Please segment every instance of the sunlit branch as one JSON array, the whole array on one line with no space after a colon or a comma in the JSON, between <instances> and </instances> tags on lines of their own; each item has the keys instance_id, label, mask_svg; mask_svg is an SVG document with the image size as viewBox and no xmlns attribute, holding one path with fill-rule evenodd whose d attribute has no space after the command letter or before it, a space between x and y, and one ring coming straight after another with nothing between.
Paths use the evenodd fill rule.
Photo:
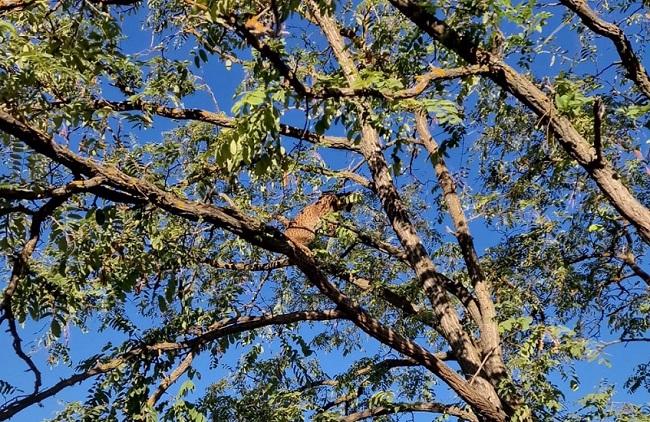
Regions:
<instances>
[{"instance_id":1,"label":"sunlit branch","mask_svg":"<svg viewBox=\"0 0 650 422\"><path fill-rule=\"evenodd\" d=\"M24 9L35 3L35 0L0 0L0 12L7 12L23 10Z\"/></svg>"},{"instance_id":2,"label":"sunlit branch","mask_svg":"<svg viewBox=\"0 0 650 422\"><path fill-rule=\"evenodd\" d=\"M369 121L362 118L360 149L368 164L376 191L381 201L382 206L408 258L410 266L415 272L419 285L429 299L431 315L436 322L435 328L449 344L458 357L458 362L466 376L475 373L481 363L481 355L470 334L462 325L458 314L449 296L452 286L448 286L445 280L437 270L414 226L389 171L388 165L382 152L378 132ZM353 87L359 77L359 70L344 41L339 32L338 23L327 10L323 12L315 1L308 0L309 12L323 32L348 84ZM505 419L506 414L501 408L501 401L492 383L487 379L481 378L477 380L482 396L487 402L475 402L470 405L487 419L498 421ZM370 111L363 104L356 104L357 113L361 116L369 115Z\"/></svg>"},{"instance_id":3,"label":"sunlit branch","mask_svg":"<svg viewBox=\"0 0 650 422\"><path fill-rule=\"evenodd\" d=\"M620 214L636 227L637 231L646 243L650 243L650 210L640 203L625 185L611 164L605 160L599 161L594 148L577 130L569 119L559 113L551 99L533 83L503 61L501 57L481 48L471 39L463 36L448 26L446 22L433 15L424 5L413 0L389 0L392 4L423 31L470 63L490 66L488 77L505 90L511 93L538 116L544 124L549 126L558 136L558 140L567 153L581 165Z\"/></svg>"},{"instance_id":4,"label":"sunlit branch","mask_svg":"<svg viewBox=\"0 0 650 422\"><path fill-rule=\"evenodd\" d=\"M333 170L317 166L301 166L302 169L308 172L325 175L331 177L349 180L365 188L369 189L373 189L372 182L366 178L352 171L340 170Z\"/></svg>"},{"instance_id":5,"label":"sunlit branch","mask_svg":"<svg viewBox=\"0 0 650 422\"><path fill-rule=\"evenodd\" d=\"M102 99L93 101L96 108L107 108L114 111L139 111L152 113L160 116L178 120L188 120L204 122L225 128L231 128L235 127L235 119L231 117L201 109L171 107L145 102L141 100L127 101L110 101ZM339 137L322 135L285 124L280 124L279 133L284 136L307 141L316 145L330 148L357 151L358 147L345 137Z\"/></svg>"},{"instance_id":6,"label":"sunlit branch","mask_svg":"<svg viewBox=\"0 0 650 422\"><path fill-rule=\"evenodd\" d=\"M650 100L650 78L647 73L640 60L633 50L632 45L621 28L615 24L606 21L599 16L588 4L586 0L560 0L564 5L578 15L583 23L587 27L597 34L605 37L609 39L613 42L620 57L623 66L627 72L627 77L633 81L646 98Z\"/></svg>"},{"instance_id":7,"label":"sunlit branch","mask_svg":"<svg viewBox=\"0 0 650 422\"><path fill-rule=\"evenodd\" d=\"M358 97L369 96L383 98L390 100L396 100L412 98L416 97L423 93L433 82L451 80L469 76L480 75L485 73L489 70L487 66L477 65L464 67L447 69L432 67L431 71L415 77L416 83L411 87L400 90L389 90L373 88L339 88L333 87L323 88L321 92L317 90L312 91L312 96L316 98Z\"/></svg>"},{"instance_id":8,"label":"sunlit branch","mask_svg":"<svg viewBox=\"0 0 650 422\"><path fill-rule=\"evenodd\" d=\"M465 380L453 369L437 358L431 352L378 321L330 282L320 268L311 251L304 246L294 243L276 229L231 209L190 201L168 192L145 180L129 176L113 166L102 164L92 159L79 156L63 146L58 144L48 135L27 125L0 109L0 130L18 138L35 151L81 174L105 177L107 185L146 199L155 206L172 214L193 221L201 221L229 231L252 244L287 256L305 275L310 283L339 307L355 325L382 343L407 356L419 361L425 367L445 381L452 389L481 413L488 415L497 422L504 419L502 412ZM445 309L452 312L450 308Z\"/></svg>"},{"instance_id":9,"label":"sunlit branch","mask_svg":"<svg viewBox=\"0 0 650 422\"><path fill-rule=\"evenodd\" d=\"M467 308L481 331L480 341L484 359L481 365L489 375L493 384L498 385L501 380L507 378L507 372L503 362L495 308L492 296L492 289L484 275L469 227L469 223L463 209L461 200L456 189L456 184L445 162L438 149L438 145L430 133L427 114L422 111L415 112L416 128L420 139L429 154L430 159L434 161L433 167L455 230L455 235L463 257L467 271L474 288L476 300L467 304Z\"/></svg>"},{"instance_id":10,"label":"sunlit branch","mask_svg":"<svg viewBox=\"0 0 650 422\"><path fill-rule=\"evenodd\" d=\"M478 422L480 420L473 413L456 406L451 406L434 403L395 403L389 406L388 405L375 407L370 409L341 417L340 421L349 422L353 422L376 417L387 415L402 413L420 412L437 413L444 415L454 416L466 421Z\"/></svg>"},{"instance_id":11,"label":"sunlit branch","mask_svg":"<svg viewBox=\"0 0 650 422\"><path fill-rule=\"evenodd\" d=\"M177 367L171 372L169 376L165 377L161 382L155 392L151 394L147 401L148 406L153 407L162 395L171 385L177 381L179 377L183 375L190 367L194 357L194 352L190 351Z\"/></svg>"}]
</instances>

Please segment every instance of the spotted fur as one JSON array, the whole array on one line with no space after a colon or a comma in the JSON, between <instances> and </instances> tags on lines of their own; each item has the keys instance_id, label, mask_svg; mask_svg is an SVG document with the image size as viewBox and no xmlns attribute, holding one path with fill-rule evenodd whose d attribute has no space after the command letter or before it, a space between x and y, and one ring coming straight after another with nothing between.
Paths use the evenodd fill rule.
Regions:
<instances>
[{"instance_id":1,"label":"spotted fur","mask_svg":"<svg viewBox=\"0 0 650 422\"><path fill-rule=\"evenodd\" d=\"M350 204L345 199L348 194L340 194L326 193L319 198L316 202L306 207L297 215L295 219L288 224L285 235L294 242L307 246L313 242L316 235L316 231L322 226L322 218L330 213L350 208Z\"/></svg>"}]
</instances>

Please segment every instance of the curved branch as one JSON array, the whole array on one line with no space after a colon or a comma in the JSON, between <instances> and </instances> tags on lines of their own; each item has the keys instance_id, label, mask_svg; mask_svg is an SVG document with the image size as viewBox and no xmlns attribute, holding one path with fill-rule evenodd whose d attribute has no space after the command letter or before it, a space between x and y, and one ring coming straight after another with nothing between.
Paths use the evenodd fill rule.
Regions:
<instances>
[{"instance_id":1,"label":"curved branch","mask_svg":"<svg viewBox=\"0 0 650 422\"><path fill-rule=\"evenodd\" d=\"M394 404L375 407L367 410L351 414L338 419L343 422L354 422L375 417L400 413L411 412L420 412L439 413L445 415L455 416L465 421L478 422L479 420L473 413L456 406L451 406L434 403L398 403Z\"/></svg>"},{"instance_id":2,"label":"curved branch","mask_svg":"<svg viewBox=\"0 0 650 422\"><path fill-rule=\"evenodd\" d=\"M416 76L416 83L411 87L396 91L373 88L355 88L345 87L343 88L331 87L322 88L322 92L316 91L311 91L312 97L319 98L355 97L368 96L383 98L390 100L396 100L407 99L419 96L430 86L432 82L451 80L469 76L485 74L490 70L487 66L479 65L472 65L463 67L446 69L434 67L429 72Z\"/></svg>"},{"instance_id":3,"label":"curved branch","mask_svg":"<svg viewBox=\"0 0 650 422\"><path fill-rule=\"evenodd\" d=\"M208 111L203 109L170 107L146 102L140 100L120 102L98 99L94 101L94 108L107 108L114 111L144 111L168 118L179 120L190 120L203 122L226 128L233 128L235 124L235 119L221 114ZM330 148L347 150L352 151L358 151L358 147L345 137L327 136L319 134L284 124L280 124L279 133L285 136L310 142L314 144Z\"/></svg>"},{"instance_id":4,"label":"curved branch","mask_svg":"<svg viewBox=\"0 0 650 422\"><path fill-rule=\"evenodd\" d=\"M33 216L30 231L30 237L16 258L10 278L9 282L3 293L2 301L0 303L0 312L9 308L11 299L17 288L20 280L24 275L27 270L28 262L38 242L42 225L47 217L51 215L54 210L65 202L72 194L89 190L98 186L104 181L104 177L98 176L88 180L74 181L64 186L52 190L51 194L51 199L36 212Z\"/></svg>"},{"instance_id":5,"label":"curved branch","mask_svg":"<svg viewBox=\"0 0 650 422\"><path fill-rule=\"evenodd\" d=\"M37 393L42 385L42 374L31 358L22 349L22 341L18 333L14 317L10 309L6 309L5 314L9 327L9 331L13 339L12 345L16 354L19 358L23 360L34 375L34 384L33 393Z\"/></svg>"},{"instance_id":6,"label":"curved branch","mask_svg":"<svg viewBox=\"0 0 650 422\"><path fill-rule=\"evenodd\" d=\"M75 374L62 380L48 388L6 404L0 408L0 420L6 420L28 407L55 395L64 389L84 381L95 376L109 372L134 359L141 358L143 354L155 352L185 350L183 349L197 350L203 347L208 343L222 337L270 325L289 324L301 321L322 321L345 318L345 314L338 310L327 310L323 311L303 311L273 316L247 317L228 319L213 325L208 331L194 338L180 342L162 342L135 348L117 357L101 363L98 358L98 363L88 370Z\"/></svg>"},{"instance_id":7,"label":"curved branch","mask_svg":"<svg viewBox=\"0 0 650 422\"><path fill-rule=\"evenodd\" d=\"M597 184L601 191L624 218L634 225L641 237L646 243L650 243L650 210L643 205L639 201L623 183L612 165L605 160L599 161L595 150L587 140L578 132L569 119L560 114L550 99L533 83L504 62L499 56L482 49L471 40L458 34L443 21L431 14L425 6L413 0L390 0L391 3L423 31L471 64L484 64L490 67L489 77L502 88L511 93L538 116L542 123L546 124L559 136L558 140L570 157L577 161Z\"/></svg>"},{"instance_id":8,"label":"curved branch","mask_svg":"<svg viewBox=\"0 0 650 422\"><path fill-rule=\"evenodd\" d=\"M627 76L633 81L646 98L650 100L650 78L637 55L636 55L628 38L620 27L601 18L588 4L586 0L560 0L561 3L578 15L584 25L597 34L605 37L611 40L615 46L623 65L627 72Z\"/></svg>"},{"instance_id":9,"label":"curved branch","mask_svg":"<svg viewBox=\"0 0 650 422\"><path fill-rule=\"evenodd\" d=\"M172 214L194 221L202 221L229 231L252 244L287 256L305 275L311 284L338 306L355 325L380 342L403 354L416 360L433 373L437 375L474 408L487 418L496 421L502 421L506 418L502 411L451 368L433 354L416 343L382 324L333 285L319 267L314 255L307 247L292 242L278 230L231 209L190 201L162 189L147 181L129 176L113 166L101 164L95 160L79 156L63 146L58 144L48 135L27 125L0 109L0 130L20 139L37 152L81 174L104 177L108 185L138 197L145 198L154 205Z\"/></svg>"}]
</instances>

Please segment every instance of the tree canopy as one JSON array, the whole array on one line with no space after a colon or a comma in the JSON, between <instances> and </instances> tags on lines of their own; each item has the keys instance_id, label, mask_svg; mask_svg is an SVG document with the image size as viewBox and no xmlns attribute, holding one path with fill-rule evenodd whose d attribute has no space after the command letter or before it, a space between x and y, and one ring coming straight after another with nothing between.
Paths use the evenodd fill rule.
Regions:
<instances>
[{"instance_id":1,"label":"tree canopy","mask_svg":"<svg viewBox=\"0 0 650 422\"><path fill-rule=\"evenodd\" d=\"M643 65L650 34L648 3L623 0L594 5L582 0L549 2L376 0L342 2L322 0L0 0L0 246L4 283L0 309L7 366L0 373L0 420L26 415L44 403L52 420L293 421L407 420L413 414L470 421L591 420L650 420L650 352L650 272L644 269L650 235L650 78ZM619 380L592 389L575 368L582 362L605 360L608 353L627 353L622 345L633 347Z\"/></svg>"}]
</instances>

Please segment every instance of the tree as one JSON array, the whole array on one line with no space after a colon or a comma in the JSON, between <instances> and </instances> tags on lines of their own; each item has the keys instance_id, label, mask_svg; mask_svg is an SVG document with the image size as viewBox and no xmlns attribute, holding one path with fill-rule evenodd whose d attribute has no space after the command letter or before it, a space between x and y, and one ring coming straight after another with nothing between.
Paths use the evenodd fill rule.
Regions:
<instances>
[{"instance_id":1,"label":"tree","mask_svg":"<svg viewBox=\"0 0 650 422\"><path fill-rule=\"evenodd\" d=\"M6 267L0 319L16 357L34 377L30 383L2 376L0 418L5 420L69 389L77 397L60 407L55 420L359 420L428 412L468 421L621 419L650 419L649 407L633 403L613 404L614 386L606 384L573 405L564 394L581 386L574 365L616 344L644 344L650 324L649 275L642 267L650 237L650 185L644 141L650 127L650 79L641 62L647 38L647 5L619 2L597 11L583 1L561 0L561 4L379 0L359 2L234 0L68 1L1 1L0 120L3 163L0 185L1 248ZM641 358L623 386L631 394L650 388L650 363ZM93 341L93 352L79 359L80 331ZM43 373L44 364L55 367L56 378ZM218 111L234 97L230 114Z\"/></svg>"}]
</instances>

